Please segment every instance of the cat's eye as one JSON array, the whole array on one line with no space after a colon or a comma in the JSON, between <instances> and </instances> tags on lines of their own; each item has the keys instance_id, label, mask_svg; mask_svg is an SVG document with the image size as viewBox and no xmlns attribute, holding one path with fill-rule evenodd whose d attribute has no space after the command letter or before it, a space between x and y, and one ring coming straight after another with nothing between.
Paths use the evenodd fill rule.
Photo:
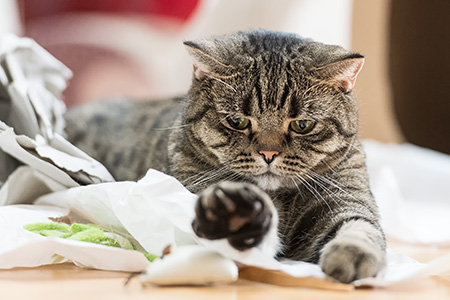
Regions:
<instances>
[{"instance_id":1,"label":"cat's eye","mask_svg":"<svg viewBox=\"0 0 450 300\"><path fill-rule=\"evenodd\" d=\"M295 120L290 123L290 128L295 132L301 134L306 134L312 131L316 123L314 121L310 120Z\"/></svg>"},{"instance_id":2,"label":"cat's eye","mask_svg":"<svg viewBox=\"0 0 450 300\"><path fill-rule=\"evenodd\" d=\"M249 127L250 123L250 121L248 118L242 117L236 117L228 116L226 119L230 126L235 129L239 130L243 130Z\"/></svg>"}]
</instances>

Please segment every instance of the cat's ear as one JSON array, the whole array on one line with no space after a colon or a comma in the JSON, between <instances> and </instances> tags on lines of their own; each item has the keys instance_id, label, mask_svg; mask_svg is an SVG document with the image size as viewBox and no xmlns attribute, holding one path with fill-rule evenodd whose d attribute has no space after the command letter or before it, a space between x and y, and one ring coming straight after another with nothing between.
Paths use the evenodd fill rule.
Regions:
<instances>
[{"instance_id":1,"label":"cat's ear","mask_svg":"<svg viewBox=\"0 0 450 300\"><path fill-rule=\"evenodd\" d=\"M349 92L354 88L356 81L358 75L362 68L364 64L364 57L360 55L354 55L354 56L320 67L314 70L314 73L320 78L329 81L333 85L345 92Z\"/></svg>"},{"instance_id":2,"label":"cat's ear","mask_svg":"<svg viewBox=\"0 0 450 300\"><path fill-rule=\"evenodd\" d=\"M218 69L224 69L229 67L227 66L216 59L206 51L197 43L189 41L185 41L184 44L187 50L193 61L194 75L197 79L202 79L206 77L210 74L214 72Z\"/></svg>"}]
</instances>

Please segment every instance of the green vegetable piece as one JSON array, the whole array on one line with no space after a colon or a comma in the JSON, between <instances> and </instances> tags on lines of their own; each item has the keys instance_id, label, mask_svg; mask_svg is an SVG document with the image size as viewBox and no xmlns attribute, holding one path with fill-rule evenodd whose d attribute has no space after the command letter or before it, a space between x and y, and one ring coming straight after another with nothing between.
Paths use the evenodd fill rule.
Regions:
<instances>
[{"instance_id":1,"label":"green vegetable piece","mask_svg":"<svg viewBox=\"0 0 450 300\"><path fill-rule=\"evenodd\" d=\"M106 236L105 236L101 230L89 229L91 230L86 230L75 234L68 238L68 239L72 240L88 242L109 246L120 248L121 248L119 243L113 239Z\"/></svg>"},{"instance_id":2,"label":"green vegetable piece","mask_svg":"<svg viewBox=\"0 0 450 300\"><path fill-rule=\"evenodd\" d=\"M40 234L41 235L47 237L52 237L67 238L71 236L73 234L70 232L64 232L56 230L43 230L39 232Z\"/></svg>"},{"instance_id":3,"label":"green vegetable piece","mask_svg":"<svg viewBox=\"0 0 450 300\"><path fill-rule=\"evenodd\" d=\"M67 233L70 232L70 227L68 224L62 223L50 222L52 223L41 223L27 224L23 226L23 228L29 231L36 231L41 232L39 231L49 230L65 232Z\"/></svg>"},{"instance_id":4,"label":"green vegetable piece","mask_svg":"<svg viewBox=\"0 0 450 300\"><path fill-rule=\"evenodd\" d=\"M144 253L144 256L151 262L152 262L156 259L160 258L159 256L149 253Z\"/></svg>"},{"instance_id":5,"label":"green vegetable piece","mask_svg":"<svg viewBox=\"0 0 450 300\"><path fill-rule=\"evenodd\" d=\"M85 224L75 223L70 226L70 230L74 233L82 232L83 231L93 229L97 229L103 232L105 230L103 230L98 226L94 224Z\"/></svg>"},{"instance_id":6,"label":"green vegetable piece","mask_svg":"<svg viewBox=\"0 0 450 300\"><path fill-rule=\"evenodd\" d=\"M137 250L134 244L126 238L122 236L103 229L95 224L83 224L75 223L71 225L63 223L51 222L49 223L41 223L27 224L23 226L24 229L29 231L36 232L45 237L60 238L93 243L108 246L133 250ZM146 258L151 262L160 257L150 253L143 253Z\"/></svg>"}]
</instances>

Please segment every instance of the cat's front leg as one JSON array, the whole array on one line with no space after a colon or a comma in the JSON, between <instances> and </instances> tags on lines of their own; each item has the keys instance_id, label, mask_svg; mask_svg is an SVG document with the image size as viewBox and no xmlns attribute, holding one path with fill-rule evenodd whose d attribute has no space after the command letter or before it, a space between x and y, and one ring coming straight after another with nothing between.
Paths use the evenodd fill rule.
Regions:
<instances>
[{"instance_id":1,"label":"cat's front leg","mask_svg":"<svg viewBox=\"0 0 450 300\"><path fill-rule=\"evenodd\" d=\"M272 255L276 253L278 242L277 228L278 218L277 212L269 196L256 186L248 183L228 182L222 182L207 189L200 194L196 206L196 217L192 225L195 232L198 236L212 240L226 238L234 248L242 251L260 245L263 241L267 241L268 248L271 248Z\"/></svg>"},{"instance_id":2,"label":"cat's front leg","mask_svg":"<svg viewBox=\"0 0 450 300\"><path fill-rule=\"evenodd\" d=\"M385 265L385 259L384 238L381 232L370 223L363 220L353 220L344 224L338 231L335 237L322 248L319 264L324 272L328 275L344 283L349 283L357 279L375 276Z\"/></svg>"}]
</instances>

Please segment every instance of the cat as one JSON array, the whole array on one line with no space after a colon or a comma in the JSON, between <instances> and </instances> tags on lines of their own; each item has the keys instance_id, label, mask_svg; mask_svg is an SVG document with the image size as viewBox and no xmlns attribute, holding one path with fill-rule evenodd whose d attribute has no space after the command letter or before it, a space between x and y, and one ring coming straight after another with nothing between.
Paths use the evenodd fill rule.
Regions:
<instances>
[{"instance_id":1,"label":"cat","mask_svg":"<svg viewBox=\"0 0 450 300\"><path fill-rule=\"evenodd\" d=\"M358 113L357 102L352 92L358 74L364 64L364 56L338 46L328 45L292 34L258 29L217 36L201 40L183 42L193 61L193 75L192 84L186 96L169 100L150 102L136 102L124 99L97 102L68 111L66 129L69 140L105 165L117 180L136 180L143 176L150 167L174 176L191 191L199 195L196 206L196 217L192 225L197 235L209 239L226 239L235 249L244 250L260 245L265 238L271 238L276 257L318 263L326 274L344 283L348 283L360 278L374 276L385 266L385 237L379 222L378 210L370 190L364 155L358 136Z\"/></svg>"}]
</instances>

